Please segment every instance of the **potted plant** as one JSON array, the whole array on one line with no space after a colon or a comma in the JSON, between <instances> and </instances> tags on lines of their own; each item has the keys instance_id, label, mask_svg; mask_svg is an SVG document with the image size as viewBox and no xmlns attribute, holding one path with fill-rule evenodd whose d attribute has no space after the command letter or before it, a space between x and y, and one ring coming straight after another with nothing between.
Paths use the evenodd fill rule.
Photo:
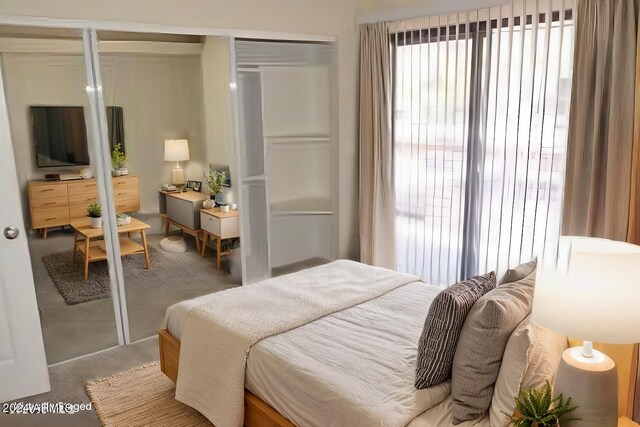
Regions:
<instances>
[{"instance_id":1,"label":"potted plant","mask_svg":"<svg viewBox=\"0 0 640 427\"><path fill-rule=\"evenodd\" d=\"M102 215L101 206L97 203L91 203L87 209L87 213L90 219L90 223L92 228L102 228Z\"/></svg>"},{"instance_id":2,"label":"potted plant","mask_svg":"<svg viewBox=\"0 0 640 427\"><path fill-rule=\"evenodd\" d=\"M578 406L571 407L571 396L565 402L562 394L553 399L552 395L552 387L547 379L544 387L540 389L521 390L519 396L515 398L516 408L515 414L509 414L503 411L511 423L515 427L559 427L561 422L566 423L579 419L576 418L566 418L565 415L574 411Z\"/></svg>"},{"instance_id":3,"label":"potted plant","mask_svg":"<svg viewBox=\"0 0 640 427\"><path fill-rule=\"evenodd\" d=\"M216 206L220 206L223 202L222 193L223 182L224 183L226 179L226 172L210 169L205 171L205 175L207 186L208 192L212 199L214 199L216 203Z\"/></svg>"},{"instance_id":4,"label":"potted plant","mask_svg":"<svg viewBox=\"0 0 640 427\"><path fill-rule=\"evenodd\" d=\"M126 156L122 150L122 147L120 143L115 144L113 150L111 154L112 164L114 168L114 175L119 176L128 175L128 168L125 167L127 160Z\"/></svg>"}]
</instances>

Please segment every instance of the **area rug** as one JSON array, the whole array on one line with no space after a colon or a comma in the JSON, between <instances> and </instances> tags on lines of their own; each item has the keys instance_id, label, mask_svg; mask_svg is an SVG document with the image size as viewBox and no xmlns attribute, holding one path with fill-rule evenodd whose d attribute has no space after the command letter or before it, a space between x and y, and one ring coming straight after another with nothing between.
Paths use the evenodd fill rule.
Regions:
<instances>
[{"instance_id":1,"label":"area rug","mask_svg":"<svg viewBox=\"0 0 640 427\"><path fill-rule=\"evenodd\" d=\"M205 417L195 410L175 400L175 384L161 372L159 362L154 362L149 364L94 381L86 384L86 391L103 426L118 427L159 426L186 427L213 426Z\"/></svg>"},{"instance_id":2,"label":"area rug","mask_svg":"<svg viewBox=\"0 0 640 427\"><path fill-rule=\"evenodd\" d=\"M72 263L72 251L59 253L43 256L42 260L52 280L67 304L72 305L110 297L110 282L107 260L89 263L88 281L84 281L83 266L83 256L79 251L76 255L76 260ZM123 257L122 262L124 274L126 281L146 280L152 281L159 278L156 283L171 281L184 277L184 270L180 268L180 263L172 259L160 251L149 245L148 249L151 267L147 270L145 266L145 255L139 254Z\"/></svg>"}]
</instances>

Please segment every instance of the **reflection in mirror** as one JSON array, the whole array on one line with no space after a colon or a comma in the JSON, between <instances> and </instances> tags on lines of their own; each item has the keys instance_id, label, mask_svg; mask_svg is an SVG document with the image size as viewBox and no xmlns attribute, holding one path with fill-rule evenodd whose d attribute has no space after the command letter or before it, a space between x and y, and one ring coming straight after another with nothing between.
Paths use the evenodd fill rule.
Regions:
<instances>
[{"instance_id":1,"label":"reflection in mirror","mask_svg":"<svg viewBox=\"0 0 640 427\"><path fill-rule=\"evenodd\" d=\"M93 177L90 144L96 143L91 138L93 126L85 88L86 76L81 31L64 29L0 26L0 48L2 52L7 104L25 224L30 231L28 238L37 299L48 363L54 363L119 345L106 255L99 214L106 215L97 204L97 181Z\"/></svg>"},{"instance_id":2,"label":"reflection in mirror","mask_svg":"<svg viewBox=\"0 0 640 427\"><path fill-rule=\"evenodd\" d=\"M167 308L179 302L229 288L237 282L230 274L234 248L239 244L239 223L236 210L230 209L235 202L235 157L231 140L229 102L229 39L225 37L209 37L100 31L98 35L100 67L105 105L119 109L119 116L114 116L108 125L111 135L118 135L118 150L112 155L114 182L127 181L114 191L116 210L123 222L132 221L145 227L145 243L140 233L120 234L133 249L146 246L149 262L148 270L142 256L123 257L124 284L130 336L132 341L154 336L162 327ZM210 204L227 206L212 208ZM222 215L220 209L229 210Z\"/></svg>"}]
</instances>

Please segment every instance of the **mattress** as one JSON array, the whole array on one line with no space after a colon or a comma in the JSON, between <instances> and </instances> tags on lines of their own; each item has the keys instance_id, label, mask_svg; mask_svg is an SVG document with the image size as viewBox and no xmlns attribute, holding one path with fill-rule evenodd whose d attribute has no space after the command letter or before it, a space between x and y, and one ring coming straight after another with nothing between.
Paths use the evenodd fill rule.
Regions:
<instances>
[{"instance_id":1,"label":"mattress","mask_svg":"<svg viewBox=\"0 0 640 427\"><path fill-rule=\"evenodd\" d=\"M382 414L388 419L390 415L400 425L411 427L451 426L450 386L449 381L423 390L416 390L414 385L417 344L430 303L441 289L436 287L417 282L394 290L380 297L351 308L327 316L290 331L264 339L252 347L247 362L245 387L295 424L301 426L358 426L359 413ZM168 309L165 323L170 333L180 340L186 315L190 309L207 301L212 294L179 303ZM479 420L461 425L483 427L489 425L487 416Z\"/></svg>"}]
</instances>

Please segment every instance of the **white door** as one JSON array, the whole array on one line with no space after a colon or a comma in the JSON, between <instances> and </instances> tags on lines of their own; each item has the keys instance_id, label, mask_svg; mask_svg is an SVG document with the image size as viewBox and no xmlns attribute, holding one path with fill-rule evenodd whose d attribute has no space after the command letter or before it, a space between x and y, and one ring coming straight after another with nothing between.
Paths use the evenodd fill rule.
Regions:
<instances>
[{"instance_id":1,"label":"white door","mask_svg":"<svg viewBox=\"0 0 640 427\"><path fill-rule=\"evenodd\" d=\"M23 218L12 144L4 90L3 76L0 69L0 199L2 207L0 211L0 402L50 391L47 362L43 342L35 292L32 269Z\"/></svg>"}]
</instances>

